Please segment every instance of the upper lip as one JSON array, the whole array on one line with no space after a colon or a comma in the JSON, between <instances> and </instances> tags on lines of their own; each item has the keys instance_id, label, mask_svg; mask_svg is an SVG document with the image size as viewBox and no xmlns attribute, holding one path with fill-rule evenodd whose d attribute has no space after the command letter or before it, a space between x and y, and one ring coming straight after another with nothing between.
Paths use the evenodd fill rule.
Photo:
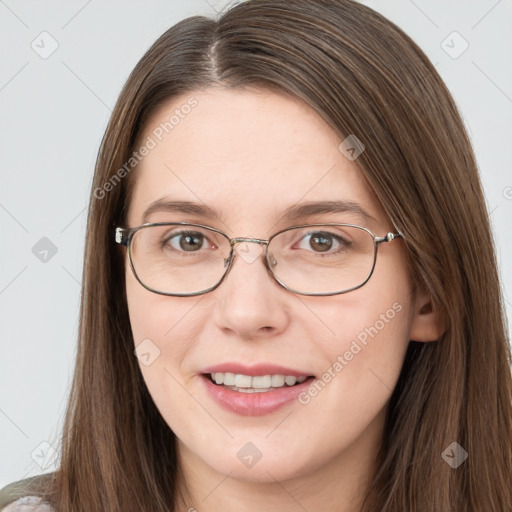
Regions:
<instances>
[{"instance_id":1,"label":"upper lip","mask_svg":"<svg viewBox=\"0 0 512 512\"><path fill-rule=\"evenodd\" d=\"M294 376L298 377L307 376L312 376L311 373L282 366L269 363L260 363L250 366L234 362L227 362L205 368L200 372L205 374L214 373L231 373L252 376L275 375Z\"/></svg>"}]
</instances>

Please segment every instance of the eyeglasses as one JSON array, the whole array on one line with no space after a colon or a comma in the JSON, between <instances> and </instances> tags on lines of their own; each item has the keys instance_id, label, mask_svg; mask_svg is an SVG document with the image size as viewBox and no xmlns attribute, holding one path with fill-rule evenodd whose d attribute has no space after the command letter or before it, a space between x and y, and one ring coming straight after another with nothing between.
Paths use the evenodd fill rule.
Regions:
<instances>
[{"instance_id":1,"label":"eyeglasses","mask_svg":"<svg viewBox=\"0 0 512 512\"><path fill-rule=\"evenodd\" d=\"M232 267L237 255L250 264L264 252L264 262L268 272L281 286L292 292L303 295L332 295L345 293L361 287L369 280L375 268L378 246L384 242L390 242L402 234L389 232L383 237L376 236L369 229L357 225L336 223L300 225L287 228L275 233L267 240L240 237L232 238L216 228L199 224L183 222L168 222L164 223L147 223L136 227L115 229L115 241L126 247L131 268L136 278L144 288L158 294L174 296L192 296L207 293L217 288L224 279ZM252 247L249 243L259 244Z\"/></svg>"}]
</instances>

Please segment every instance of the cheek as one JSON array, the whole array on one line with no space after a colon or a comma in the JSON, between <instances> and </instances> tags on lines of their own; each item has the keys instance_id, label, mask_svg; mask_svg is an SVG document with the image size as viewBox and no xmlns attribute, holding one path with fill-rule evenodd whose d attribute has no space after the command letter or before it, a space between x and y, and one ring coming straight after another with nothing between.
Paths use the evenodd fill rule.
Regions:
<instances>
[{"instance_id":1,"label":"cheek","mask_svg":"<svg viewBox=\"0 0 512 512\"><path fill-rule=\"evenodd\" d=\"M164 326L164 320L161 316L161 314L157 314L158 308L155 308L161 300L158 295L144 289L134 277L129 269L126 275L126 289L128 310L135 346L137 346L145 339L159 339Z\"/></svg>"},{"instance_id":2,"label":"cheek","mask_svg":"<svg viewBox=\"0 0 512 512\"><path fill-rule=\"evenodd\" d=\"M334 437L340 435L332 421L333 416L349 419L361 429L385 407L398 380L409 341L410 326L412 318L409 280L398 274L393 282L385 272L376 272L365 286L346 295L340 295L334 300L310 305L316 317L322 321L326 335L314 338L313 329L309 331L309 337L316 340L316 354L321 354L324 365L319 379L298 399L313 417L325 418L324 430Z\"/></svg>"},{"instance_id":3,"label":"cheek","mask_svg":"<svg viewBox=\"0 0 512 512\"><path fill-rule=\"evenodd\" d=\"M197 333L202 323L197 317L200 308L195 308L202 298L193 296L188 298L167 296L156 294L145 289L140 284L129 272L126 277L126 286L128 309L129 316L136 354L139 360L144 377L150 379L153 384L156 371L167 369L171 372L179 367L186 354L193 346L198 337ZM149 353L150 357L142 356ZM151 366L151 372L147 369Z\"/></svg>"},{"instance_id":4,"label":"cheek","mask_svg":"<svg viewBox=\"0 0 512 512\"><path fill-rule=\"evenodd\" d=\"M359 446L358 439L380 439L388 403L399 376L408 342L408 311L403 305L393 302L382 310L383 318L374 311L351 316L348 311L338 314L338 334L336 340L316 347L326 363L319 377L298 399L300 409L296 418L303 418L302 424L309 424L312 432L318 436L318 442L302 448L305 452L305 459L322 461L351 445ZM374 457L377 446L359 450L358 460L362 461Z\"/></svg>"},{"instance_id":5,"label":"cheek","mask_svg":"<svg viewBox=\"0 0 512 512\"><path fill-rule=\"evenodd\" d=\"M182 375L183 364L198 337L196 331L202 324L197 316L200 310L196 306L200 298L169 297L153 293L143 288L133 276L127 275L126 284L128 310L134 342L134 349L143 378L154 403L168 424L174 428L177 420L179 429L180 417L187 417L188 412L193 413L193 406ZM181 411L177 419L172 411Z\"/></svg>"},{"instance_id":6,"label":"cheek","mask_svg":"<svg viewBox=\"0 0 512 512\"><path fill-rule=\"evenodd\" d=\"M400 371L407 346L410 323L409 305L397 300L379 301L379 305L369 303L365 305L357 304L353 301L337 308L317 308L317 315L331 332L331 336L316 337L316 348L317 354L321 353L325 368L321 369L323 382L329 382L337 380L338 384L351 389L354 391L362 387L370 388L379 385L380 375L382 380L381 384L386 384L391 388ZM337 379L337 375L343 375L342 379Z\"/></svg>"},{"instance_id":7,"label":"cheek","mask_svg":"<svg viewBox=\"0 0 512 512\"><path fill-rule=\"evenodd\" d=\"M129 269L126 274L126 289L128 309L131 327L133 333L135 345L147 338L153 339L159 346L161 350L165 350L166 345L170 343L182 326L181 321L186 322L186 317L200 298L188 298L167 296L154 293L147 290L136 280Z\"/></svg>"}]
</instances>

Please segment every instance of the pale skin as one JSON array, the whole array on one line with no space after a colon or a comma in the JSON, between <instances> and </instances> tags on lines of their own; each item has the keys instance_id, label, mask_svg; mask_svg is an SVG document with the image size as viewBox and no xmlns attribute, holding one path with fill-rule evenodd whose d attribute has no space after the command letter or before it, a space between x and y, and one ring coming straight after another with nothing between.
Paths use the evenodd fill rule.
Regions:
<instances>
[{"instance_id":1,"label":"pale skin","mask_svg":"<svg viewBox=\"0 0 512 512\"><path fill-rule=\"evenodd\" d=\"M142 287L126 264L126 286L131 326L135 345L148 338L160 349L160 356L149 366L140 365L146 384L159 411L177 437L179 458L190 493L177 510L219 511L357 511L381 442L386 407L398 379L409 340L431 342L440 336L439 320L431 309L429 295L420 289L413 295L403 239L380 245L375 273L363 287L345 294L322 297L299 296L279 286L267 273L262 256L249 264L239 257L223 283L213 292L193 297L174 297L155 294ZM351 162L337 149L342 139L306 104L287 96L265 91L212 88L175 97L150 118L141 142L192 96L199 102L140 162L128 215L128 227L142 225L142 214L153 200L168 198L205 204L219 213L215 219L160 211L151 215L149 222L188 221L216 227L232 237L255 237L265 239L284 227L280 214L288 206L310 201L347 200L360 204L375 220L365 222L355 213L322 214L302 219L300 223L340 222L364 225L380 237L394 230L378 201L362 177L357 161ZM402 308L307 405L296 401L271 414L255 417L238 415L222 408L204 392L198 373L207 366L235 360L247 364L269 362L295 368L320 378L366 327L372 326L397 302ZM250 469L241 463L236 453L249 441L263 454L260 460Z\"/></svg>"}]
</instances>

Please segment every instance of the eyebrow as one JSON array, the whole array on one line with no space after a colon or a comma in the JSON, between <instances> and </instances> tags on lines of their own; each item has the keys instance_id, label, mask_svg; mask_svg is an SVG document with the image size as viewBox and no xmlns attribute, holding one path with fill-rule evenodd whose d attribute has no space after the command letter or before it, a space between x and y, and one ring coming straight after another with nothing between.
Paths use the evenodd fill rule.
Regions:
<instances>
[{"instance_id":1,"label":"eyebrow","mask_svg":"<svg viewBox=\"0 0 512 512\"><path fill-rule=\"evenodd\" d=\"M285 221L296 221L302 218L323 214L342 213L351 213L357 215L364 221L377 221L374 217L358 203L351 201L338 200L336 201L325 201L309 202L293 205L284 210L280 216L280 220ZM148 218L154 213L159 212L179 213L199 216L208 219L221 219L221 214L205 204L203 204L187 201L171 201L163 199L159 199L149 205L142 215L142 223L148 222Z\"/></svg>"}]
</instances>

